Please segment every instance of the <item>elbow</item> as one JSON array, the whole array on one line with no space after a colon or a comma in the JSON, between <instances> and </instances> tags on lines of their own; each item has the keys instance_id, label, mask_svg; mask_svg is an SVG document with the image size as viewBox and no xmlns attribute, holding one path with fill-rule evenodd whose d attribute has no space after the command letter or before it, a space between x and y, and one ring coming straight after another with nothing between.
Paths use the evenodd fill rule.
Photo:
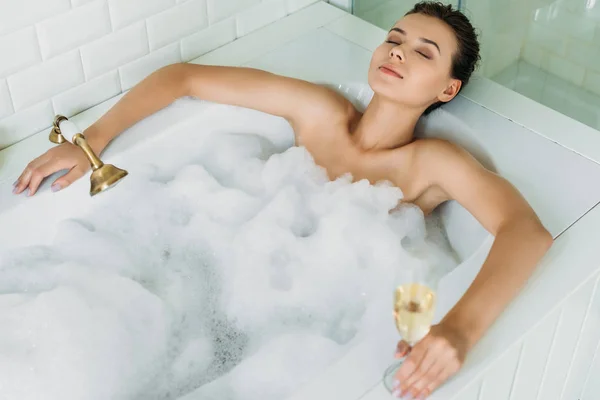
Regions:
<instances>
[{"instance_id":1,"label":"elbow","mask_svg":"<svg viewBox=\"0 0 600 400\"><path fill-rule=\"evenodd\" d=\"M190 96L192 91L191 88L191 76L190 71L191 67L190 63L180 62L165 66L156 71L156 73L161 75L164 80L168 83L169 87L173 89L176 93L174 94L176 98L181 97Z\"/></svg>"},{"instance_id":2,"label":"elbow","mask_svg":"<svg viewBox=\"0 0 600 400\"><path fill-rule=\"evenodd\" d=\"M554 239L552 235L543 225L536 217L535 221L527 220L523 221L521 227L522 231L526 234L528 238L528 242L532 245L538 248L541 252L545 254L552 246L554 242Z\"/></svg>"},{"instance_id":3,"label":"elbow","mask_svg":"<svg viewBox=\"0 0 600 400\"><path fill-rule=\"evenodd\" d=\"M552 235L543 225L536 216L532 217L528 216L529 217L518 218L514 218L509 222L507 221L499 231L503 231L511 236L516 235L522 238L522 240L535 248L539 249L542 253L546 253L552 246L554 242L554 239Z\"/></svg>"}]
</instances>

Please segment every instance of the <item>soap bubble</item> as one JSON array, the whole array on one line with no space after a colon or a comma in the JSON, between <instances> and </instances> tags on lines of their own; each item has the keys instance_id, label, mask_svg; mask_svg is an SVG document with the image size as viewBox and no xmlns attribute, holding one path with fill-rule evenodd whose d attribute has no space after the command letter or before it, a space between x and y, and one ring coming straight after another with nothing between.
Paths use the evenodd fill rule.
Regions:
<instances>
[{"instance_id":1,"label":"soap bubble","mask_svg":"<svg viewBox=\"0 0 600 400\"><path fill-rule=\"evenodd\" d=\"M165 144L156 160L155 142L135 148L136 160L149 160L132 166L127 182L95 203L87 214L62 221L51 244L18 249L0 255L0 398L24 400L151 399L221 400L282 399L319 374L344 354L367 325L365 319L379 304L380 293L387 291L395 271L424 262L448 266L454 262L448 249L439 244L444 241L443 230L435 221L426 223L418 207L397 204L403 198L400 190L386 183L352 182L350 175L331 181L303 147L282 148L261 135L233 133L202 135L183 146L174 139Z\"/></svg>"}]
</instances>

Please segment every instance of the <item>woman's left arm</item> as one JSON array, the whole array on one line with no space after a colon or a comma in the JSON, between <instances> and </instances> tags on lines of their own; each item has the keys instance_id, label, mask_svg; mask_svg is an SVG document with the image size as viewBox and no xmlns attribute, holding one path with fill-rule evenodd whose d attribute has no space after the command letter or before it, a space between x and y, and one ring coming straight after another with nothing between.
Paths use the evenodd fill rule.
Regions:
<instances>
[{"instance_id":1,"label":"woman's left arm","mask_svg":"<svg viewBox=\"0 0 600 400\"><path fill-rule=\"evenodd\" d=\"M412 349L398 374L399 394L409 393L415 398L426 397L460 368L467 353L482 336L522 288L541 259L551 246L553 241L551 234L546 230L533 210L519 192L505 179L484 168L469 153L447 142L439 140L422 141L417 158L422 178L427 179L430 187L436 186L444 192L448 199L456 200L472 214L495 239L489 254L477 276L463 296L438 325L433 326L429 334ZM398 347L398 356L404 356L409 349L402 341Z\"/></svg>"}]
</instances>

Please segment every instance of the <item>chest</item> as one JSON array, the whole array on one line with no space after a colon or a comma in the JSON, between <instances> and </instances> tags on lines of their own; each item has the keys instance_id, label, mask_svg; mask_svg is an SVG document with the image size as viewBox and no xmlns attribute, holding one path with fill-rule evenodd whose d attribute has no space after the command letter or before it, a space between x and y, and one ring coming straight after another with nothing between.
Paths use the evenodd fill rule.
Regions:
<instances>
[{"instance_id":1,"label":"chest","mask_svg":"<svg viewBox=\"0 0 600 400\"><path fill-rule=\"evenodd\" d=\"M373 184L382 181L388 181L401 189L404 196L403 201L413 203L421 208L427 214L445 200L443 193L435 188L427 185L426 180L416 169L409 145L402 148L384 151L366 152L359 150L352 140L348 129L331 127L327 129L312 130L301 132L297 137L297 145L305 147L314 159L315 163L326 170L329 178L333 180L347 174L351 174L354 181L366 179Z\"/></svg>"}]
</instances>

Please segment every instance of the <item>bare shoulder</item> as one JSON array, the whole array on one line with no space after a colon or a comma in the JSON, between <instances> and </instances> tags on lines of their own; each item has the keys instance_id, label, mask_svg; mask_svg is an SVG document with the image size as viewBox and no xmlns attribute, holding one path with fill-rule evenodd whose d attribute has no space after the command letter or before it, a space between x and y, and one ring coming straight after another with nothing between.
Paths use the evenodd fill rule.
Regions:
<instances>
[{"instance_id":1,"label":"bare shoulder","mask_svg":"<svg viewBox=\"0 0 600 400\"><path fill-rule=\"evenodd\" d=\"M415 161L422 169L430 174L436 175L467 170L471 172L488 173L493 174L488 170L474 157L467 151L461 147L449 141L442 139L430 138L432 139L420 139L415 142Z\"/></svg>"}]
</instances>

